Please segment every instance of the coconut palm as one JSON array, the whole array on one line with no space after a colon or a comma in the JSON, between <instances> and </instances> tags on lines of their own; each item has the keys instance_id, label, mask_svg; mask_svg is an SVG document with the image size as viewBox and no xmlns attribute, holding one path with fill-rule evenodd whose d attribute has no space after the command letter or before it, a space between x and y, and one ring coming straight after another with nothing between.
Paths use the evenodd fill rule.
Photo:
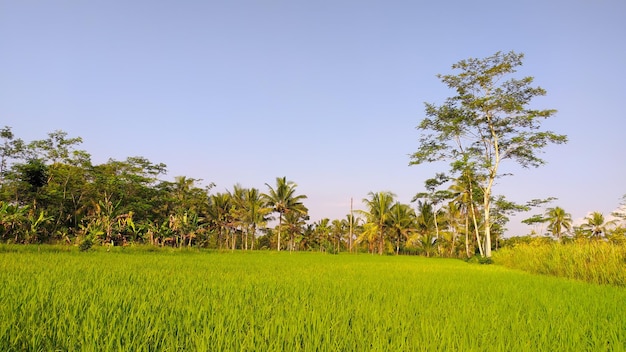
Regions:
<instances>
[{"instance_id":1,"label":"coconut palm","mask_svg":"<svg viewBox=\"0 0 626 352\"><path fill-rule=\"evenodd\" d=\"M453 201L448 203L447 206L443 208L443 214L445 226L445 236L446 242L449 242L450 249L449 254L451 256L456 255L460 252L457 247L459 234L464 226L465 225L466 232L468 232L469 223L468 218L462 211L462 204ZM466 245L466 252L468 248Z\"/></svg>"},{"instance_id":2,"label":"coconut palm","mask_svg":"<svg viewBox=\"0 0 626 352\"><path fill-rule=\"evenodd\" d=\"M254 246L257 229L261 226L265 226L268 220L268 216L271 211L271 209L267 207L266 203L258 189L254 188L251 188L246 190L244 197L245 217L245 221L247 224L246 238L245 247L248 248L247 238L251 236L251 249L254 249Z\"/></svg>"},{"instance_id":3,"label":"coconut palm","mask_svg":"<svg viewBox=\"0 0 626 352\"><path fill-rule=\"evenodd\" d=\"M475 179L473 170L469 168L465 168L462 173L461 177L456 179L449 189L455 197L453 201L459 205L465 216L465 238L466 254L468 258L471 256L470 246L470 218L473 224L474 234L481 256L484 255L483 251L482 242L480 237L478 219L478 213L474 199L481 198L475 194L476 190L479 188Z\"/></svg>"},{"instance_id":4,"label":"coconut palm","mask_svg":"<svg viewBox=\"0 0 626 352\"><path fill-rule=\"evenodd\" d=\"M314 223L315 227L314 233L315 235L315 241L319 247L320 252L327 247L329 236L331 232L330 223L330 219L324 218Z\"/></svg>"},{"instance_id":5,"label":"coconut palm","mask_svg":"<svg viewBox=\"0 0 626 352\"><path fill-rule=\"evenodd\" d=\"M548 224L547 230L560 241L565 232L571 231L572 225L572 219L571 214L566 212L563 208L556 206L558 207L549 208L546 210L544 219Z\"/></svg>"},{"instance_id":6,"label":"coconut palm","mask_svg":"<svg viewBox=\"0 0 626 352\"><path fill-rule=\"evenodd\" d=\"M379 231L377 224L372 222L367 222L363 225L363 229L356 239L357 244L363 243L367 243L368 248L368 252L372 254L375 252L375 246Z\"/></svg>"},{"instance_id":7,"label":"coconut palm","mask_svg":"<svg viewBox=\"0 0 626 352\"><path fill-rule=\"evenodd\" d=\"M384 247L385 236L388 226L388 221L391 211L391 207L394 202L395 193L387 192L369 192L369 199L365 198L363 201L367 207L367 211L361 211L361 213L365 215L367 223L368 222L376 224L377 231L378 253L382 255Z\"/></svg>"},{"instance_id":8,"label":"coconut palm","mask_svg":"<svg viewBox=\"0 0 626 352\"><path fill-rule=\"evenodd\" d=\"M290 251L293 251L296 247L296 242L300 243L306 222L305 223L306 217L301 213L292 211L285 213L282 226L283 226L286 233L289 237L289 242L288 246Z\"/></svg>"},{"instance_id":9,"label":"coconut palm","mask_svg":"<svg viewBox=\"0 0 626 352\"><path fill-rule=\"evenodd\" d=\"M584 218L585 223L582 224L581 227L590 237L595 238L599 238L606 234L608 227L614 223L612 221L606 222L604 217L602 213L598 212L593 212Z\"/></svg>"},{"instance_id":10,"label":"coconut palm","mask_svg":"<svg viewBox=\"0 0 626 352\"><path fill-rule=\"evenodd\" d=\"M338 253L341 249L341 243L346 232L348 223L339 219L334 219L331 223L331 233L333 249L334 253Z\"/></svg>"},{"instance_id":11,"label":"coconut palm","mask_svg":"<svg viewBox=\"0 0 626 352\"><path fill-rule=\"evenodd\" d=\"M223 239L227 241L228 232L232 223L232 214L231 210L232 206L232 199L230 193L217 193L209 197L209 203L208 212L213 226L217 234L217 240L216 238L217 245L221 248Z\"/></svg>"},{"instance_id":12,"label":"coconut palm","mask_svg":"<svg viewBox=\"0 0 626 352\"><path fill-rule=\"evenodd\" d=\"M400 254L399 253L401 243L405 242L410 236L411 231L414 231L415 227L415 219L416 221L415 211L408 205L397 202L390 208L389 226L394 238L395 242L396 255Z\"/></svg>"},{"instance_id":13,"label":"coconut palm","mask_svg":"<svg viewBox=\"0 0 626 352\"><path fill-rule=\"evenodd\" d=\"M344 220L343 220L345 229L348 229L348 249L351 253L353 247L355 234L358 233L360 226L361 218L357 217L356 217L352 214L348 214Z\"/></svg>"},{"instance_id":14,"label":"coconut palm","mask_svg":"<svg viewBox=\"0 0 626 352\"><path fill-rule=\"evenodd\" d=\"M436 243L435 226L435 219L431 203L424 201L418 201L418 204L416 218L416 235L412 236L412 241L429 257L434 251Z\"/></svg>"},{"instance_id":15,"label":"coconut palm","mask_svg":"<svg viewBox=\"0 0 626 352\"><path fill-rule=\"evenodd\" d=\"M286 213L293 212L301 214L306 214L309 210L302 204L302 200L308 197L305 195L295 195L295 189L297 186L294 182L286 180L286 177L276 177L276 187L274 188L266 183L266 185L269 189L268 193L263 195L269 207L273 208L273 211L279 213L279 223L277 237L277 250L280 251L281 247L281 231L283 218Z\"/></svg>"}]
</instances>

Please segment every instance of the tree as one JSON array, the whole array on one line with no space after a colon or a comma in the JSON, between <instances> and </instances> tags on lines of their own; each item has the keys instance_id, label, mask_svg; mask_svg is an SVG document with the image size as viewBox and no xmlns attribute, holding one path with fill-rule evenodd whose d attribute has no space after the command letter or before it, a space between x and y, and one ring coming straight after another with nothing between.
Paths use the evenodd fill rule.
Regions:
<instances>
[{"instance_id":1,"label":"tree","mask_svg":"<svg viewBox=\"0 0 626 352\"><path fill-rule=\"evenodd\" d=\"M419 201L417 203L416 225L415 230L416 234L412 238L412 242L416 244L428 258L433 253L437 240L435 236L435 220L432 203Z\"/></svg>"},{"instance_id":2,"label":"tree","mask_svg":"<svg viewBox=\"0 0 626 352\"><path fill-rule=\"evenodd\" d=\"M308 213L308 209L303 205L302 200L308 197L305 195L296 195L295 190L297 186L294 182L286 180L286 177L276 177L276 187L274 188L266 183L266 185L269 189L269 193L263 195L267 203L275 212L279 213L279 223L277 237L277 250L280 251L281 247L281 230L284 214L290 212L296 212L302 214Z\"/></svg>"},{"instance_id":3,"label":"tree","mask_svg":"<svg viewBox=\"0 0 626 352\"><path fill-rule=\"evenodd\" d=\"M303 231L306 224L305 220L307 219L307 216L303 213L292 211L285 213L282 226L283 226L285 231L289 238L288 247L290 251L294 251L302 238Z\"/></svg>"},{"instance_id":4,"label":"tree","mask_svg":"<svg viewBox=\"0 0 626 352\"><path fill-rule=\"evenodd\" d=\"M440 233L438 223L438 216L439 210L437 206L444 201L452 198L453 193L446 190L437 190L437 188L447 182L448 182L448 178L445 174L439 173L433 178L425 181L425 187L427 190L427 192L418 193L418 194L414 196L413 201L422 198L426 199L431 202L434 218L434 222L437 241L437 245L439 254L441 254L439 245Z\"/></svg>"},{"instance_id":5,"label":"tree","mask_svg":"<svg viewBox=\"0 0 626 352\"><path fill-rule=\"evenodd\" d=\"M222 245L222 239L227 242L228 233L224 233L229 231L232 225L232 214L231 210L232 206L232 199L230 193L217 193L209 197L209 202L208 213L212 224L217 234L216 244L220 249Z\"/></svg>"},{"instance_id":6,"label":"tree","mask_svg":"<svg viewBox=\"0 0 626 352\"><path fill-rule=\"evenodd\" d=\"M367 222L375 224L377 232L378 254L383 254L385 238L388 227L388 222L391 215L391 208L394 202L395 193L387 192L369 192L369 199L363 199L367 209L366 211L361 211L365 216Z\"/></svg>"},{"instance_id":7,"label":"tree","mask_svg":"<svg viewBox=\"0 0 626 352\"><path fill-rule=\"evenodd\" d=\"M360 227L361 218L355 216L351 210L351 213L346 215L346 217L343 221L345 222L345 226L348 230L348 250L352 253L355 238L354 237L356 233L357 237Z\"/></svg>"},{"instance_id":8,"label":"tree","mask_svg":"<svg viewBox=\"0 0 626 352\"><path fill-rule=\"evenodd\" d=\"M5 173L9 165L9 160L18 158L19 154L23 152L24 148L24 142L20 139L15 139L15 138L10 126L6 126L0 130L0 138L4 140L4 142L0 148L0 186L3 182Z\"/></svg>"},{"instance_id":9,"label":"tree","mask_svg":"<svg viewBox=\"0 0 626 352\"><path fill-rule=\"evenodd\" d=\"M468 221L462 221L468 219L461 209L462 204L451 200L443 209L443 214L445 227L444 234L445 241L450 245L448 256L458 256L463 251L458 246L458 235L463 227L463 223L468 227ZM466 254L467 252L467 245L466 247Z\"/></svg>"},{"instance_id":10,"label":"tree","mask_svg":"<svg viewBox=\"0 0 626 352\"><path fill-rule=\"evenodd\" d=\"M570 231L572 226L572 219L571 214L567 213L563 208L556 206L558 207L548 208L545 213L545 222L548 222L548 231L560 241L565 231Z\"/></svg>"},{"instance_id":11,"label":"tree","mask_svg":"<svg viewBox=\"0 0 626 352\"><path fill-rule=\"evenodd\" d=\"M502 175L499 170L502 161L511 160L524 167L537 167L545 163L537 154L550 143L560 144L567 141L566 136L549 131L540 130L542 120L553 116L557 111L549 109L540 110L527 107L532 99L547 94L544 89L532 86L533 77L503 79L516 72L517 67L522 65L523 54L499 52L491 56L483 59L469 58L452 65L452 70L459 70L459 74L437 75L439 79L451 89L456 90L456 95L449 98L440 106L426 103L426 116L417 127L423 134L420 139L418 149L411 157L411 165L440 161L451 161L452 171L460 169L454 164L460 162L472 165L480 174L478 181L483 194L484 234L484 255L491 258L491 222L492 188L496 179Z\"/></svg>"},{"instance_id":12,"label":"tree","mask_svg":"<svg viewBox=\"0 0 626 352\"><path fill-rule=\"evenodd\" d=\"M375 246L379 231L378 224L373 222L367 222L363 225L363 229L356 239L356 243L367 243L368 253L374 254L375 250Z\"/></svg>"},{"instance_id":13,"label":"tree","mask_svg":"<svg viewBox=\"0 0 626 352\"><path fill-rule=\"evenodd\" d=\"M339 219L334 219L331 223L331 232L333 249L333 253L339 253L341 249L341 243L343 238L346 231L346 226L348 223L343 221Z\"/></svg>"},{"instance_id":14,"label":"tree","mask_svg":"<svg viewBox=\"0 0 626 352\"><path fill-rule=\"evenodd\" d=\"M320 251L324 250L328 247L328 243L331 231L330 224L330 218L323 218L315 223L315 228L314 232L315 236L315 241L319 247Z\"/></svg>"},{"instance_id":15,"label":"tree","mask_svg":"<svg viewBox=\"0 0 626 352\"><path fill-rule=\"evenodd\" d=\"M626 196L625 194L622 198L622 202L620 204L619 208L614 212L611 215L621 220L622 221L626 221Z\"/></svg>"},{"instance_id":16,"label":"tree","mask_svg":"<svg viewBox=\"0 0 626 352\"><path fill-rule=\"evenodd\" d=\"M592 238L598 239L606 234L608 227L613 222L606 222L603 214L599 212L593 212L583 219L585 222L581 225L581 229Z\"/></svg>"},{"instance_id":17,"label":"tree","mask_svg":"<svg viewBox=\"0 0 626 352\"><path fill-rule=\"evenodd\" d=\"M414 210L408 205L397 202L391 207L390 212L389 225L394 237L395 245L395 252L397 256L400 250L401 244L405 242L409 239L411 231L415 230L415 220L416 218Z\"/></svg>"},{"instance_id":18,"label":"tree","mask_svg":"<svg viewBox=\"0 0 626 352\"><path fill-rule=\"evenodd\" d=\"M251 249L254 249L254 246L257 229L261 226L265 226L268 220L268 216L271 210L271 209L267 207L264 199L258 189L254 188L246 189L244 196L245 222L248 226L246 233L245 248L248 249L248 237L251 236Z\"/></svg>"},{"instance_id":19,"label":"tree","mask_svg":"<svg viewBox=\"0 0 626 352\"><path fill-rule=\"evenodd\" d=\"M470 231L470 218L471 216L476 242L482 256L483 255L479 231L478 218L474 199L478 198L473 194L477 187L475 179L472 175L471 169L465 169L459 178L456 179L449 189L452 193L454 197L453 201L457 203L459 207L463 212L465 222L464 226L466 255L469 259L471 255L470 248L470 239L469 235Z\"/></svg>"}]
</instances>

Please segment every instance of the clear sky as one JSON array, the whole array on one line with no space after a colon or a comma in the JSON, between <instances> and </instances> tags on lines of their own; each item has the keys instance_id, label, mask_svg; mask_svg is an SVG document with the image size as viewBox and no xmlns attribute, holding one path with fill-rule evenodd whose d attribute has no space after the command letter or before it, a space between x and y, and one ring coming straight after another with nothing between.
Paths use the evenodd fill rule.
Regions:
<instances>
[{"instance_id":1,"label":"clear sky","mask_svg":"<svg viewBox=\"0 0 626 352\"><path fill-rule=\"evenodd\" d=\"M95 164L136 155L168 166L168 179L180 174L218 184L214 191L231 190L235 183L264 190L282 175L298 184L298 192L306 194L312 220L345 217L353 196L356 209L369 191L391 191L407 204L415 193L423 191L423 181L441 170L432 165L408 167L409 155L416 150L419 135L415 127L424 116L424 102L439 103L452 94L434 75L451 72L450 65L464 58L489 56L498 51L517 51L527 55L519 74L532 76L549 93L536 101L533 107L558 109L558 114L543 125L570 138L570 143L546 149L547 166L530 170L511 168L515 175L500 181L494 191L518 202L551 196L577 220L591 211L612 212L626 193L626 110L626 0L435 1L301 0L209 0L205 1L61 0L0 0L0 125L11 126L16 136L27 141L45 138L48 132L62 130L85 139L81 147L92 154ZM516 218L509 224L509 235L523 235L530 230Z\"/></svg>"}]
</instances>

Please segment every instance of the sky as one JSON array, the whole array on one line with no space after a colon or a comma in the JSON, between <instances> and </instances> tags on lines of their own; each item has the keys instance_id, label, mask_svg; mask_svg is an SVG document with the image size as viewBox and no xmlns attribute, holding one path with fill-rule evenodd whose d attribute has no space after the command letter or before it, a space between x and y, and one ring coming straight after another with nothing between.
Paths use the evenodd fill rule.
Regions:
<instances>
[{"instance_id":1,"label":"sky","mask_svg":"<svg viewBox=\"0 0 626 352\"><path fill-rule=\"evenodd\" d=\"M274 185L277 176L296 182L298 193L306 195L311 220L343 218L350 212L350 198L358 210L369 192L392 191L399 201L409 203L416 193L424 191L424 181L446 168L439 165L409 166L409 155L416 151L420 134L416 127L424 116L424 102L439 104L455 93L444 86L435 75L453 73L450 66L462 59L488 57L499 51L525 53L524 64L517 73L535 78L535 83L547 90L547 95L533 100L532 107L559 110L556 115L543 123L544 128L569 136L569 144L545 148L546 165L536 169L522 169L510 163L503 168L515 175L500 179L493 191L517 202L550 197L559 198L550 206L561 206L579 221L591 211L612 212L626 193L626 118L623 106L626 95L626 2L622 0L435 1L299 0L158 1L0 0L0 126L10 126L16 137L29 141L46 138L48 133L59 129L84 140L80 148L91 153L94 164L137 155L168 166L167 180L182 175L217 184L213 192L230 191L236 183L266 191L266 183ZM519 221L544 209L513 217L506 236L525 235L532 229Z\"/></svg>"}]
</instances>

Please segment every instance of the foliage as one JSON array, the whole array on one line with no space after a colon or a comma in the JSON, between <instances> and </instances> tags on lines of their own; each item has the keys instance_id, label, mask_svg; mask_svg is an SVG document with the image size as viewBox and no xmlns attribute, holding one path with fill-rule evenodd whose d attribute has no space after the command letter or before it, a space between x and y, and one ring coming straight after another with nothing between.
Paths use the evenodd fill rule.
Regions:
<instances>
[{"instance_id":1,"label":"foliage","mask_svg":"<svg viewBox=\"0 0 626 352\"><path fill-rule=\"evenodd\" d=\"M449 98L442 105L426 104L426 116L417 127L422 133L417 151L411 156L411 165L440 161L449 161L451 173L463 173L470 170L482 191L482 201L484 241L484 252L487 257L491 257L492 218L492 187L496 179L502 175L499 169L502 161L510 159L524 167L536 167L545 163L537 154L550 143L566 143L566 137L549 131L540 131L541 121L553 115L556 110L541 110L533 109L528 106L534 97L546 95L545 89L532 86L533 77L505 79L515 73L517 67L522 65L523 55L511 52L505 54L499 52L494 55L483 59L469 59L460 61L451 67L460 73L453 75L438 75L442 82L457 93Z\"/></svg>"},{"instance_id":2,"label":"foliage","mask_svg":"<svg viewBox=\"0 0 626 352\"><path fill-rule=\"evenodd\" d=\"M293 181L287 181L286 177L276 177L276 186L274 187L268 184L265 185L270 189L268 193L263 195L268 206L272 208L274 212L279 213L279 222L277 234L277 250L281 251L281 238L282 224L285 214L293 213L294 216L298 218L300 217L304 218L307 217L308 209L303 205L302 200L306 199L307 195L296 195L295 190L297 186ZM294 247L290 246L290 250Z\"/></svg>"}]
</instances>

